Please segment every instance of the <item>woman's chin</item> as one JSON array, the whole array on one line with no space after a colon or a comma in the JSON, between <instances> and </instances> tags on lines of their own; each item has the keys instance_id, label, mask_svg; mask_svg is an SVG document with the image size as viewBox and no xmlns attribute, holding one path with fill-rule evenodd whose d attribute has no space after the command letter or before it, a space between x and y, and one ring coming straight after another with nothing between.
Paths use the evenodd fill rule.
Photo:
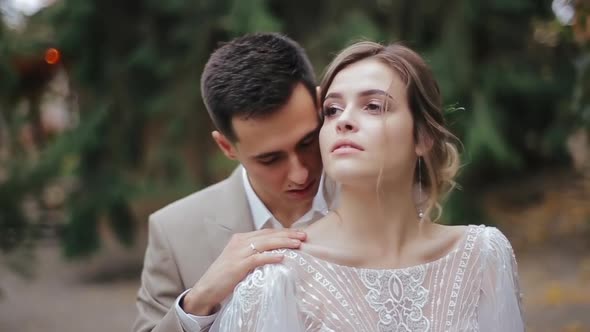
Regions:
<instances>
[{"instance_id":1,"label":"woman's chin","mask_svg":"<svg viewBox=\"0 0 590 332\"><path fill-rule=\"evenodd\" d=\"M338 183L342 185L365 186L370 185L375 186L378 182L379 174L379 170L366 170L356 167L333 167L329 168L326 168L326 175L333 180Z\"/></svg>"}]
</instances>

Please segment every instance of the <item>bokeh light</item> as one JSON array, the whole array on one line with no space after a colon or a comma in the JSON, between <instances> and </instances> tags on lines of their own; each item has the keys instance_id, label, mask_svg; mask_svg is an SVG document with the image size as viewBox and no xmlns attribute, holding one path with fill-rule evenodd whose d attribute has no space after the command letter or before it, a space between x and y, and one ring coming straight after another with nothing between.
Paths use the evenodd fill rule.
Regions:
<instances>
[{"instance_id":1,"label":"bokeh light","mask_svg":"<svg viewBox=\"0 0 590 332\"><path fill-rule=\"evenodd\" d=\"M61 56L60 51L54 48L49 48L45 53L45 61L49 64L54 65L52 64L57 64L59 61Z\"/></svg>"}]
</instances>

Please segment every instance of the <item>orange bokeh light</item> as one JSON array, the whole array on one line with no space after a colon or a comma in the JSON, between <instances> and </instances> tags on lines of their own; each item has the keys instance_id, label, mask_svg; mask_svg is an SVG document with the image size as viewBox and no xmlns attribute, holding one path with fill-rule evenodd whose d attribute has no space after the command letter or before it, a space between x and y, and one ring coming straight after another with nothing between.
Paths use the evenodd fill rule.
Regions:
<instances>
[{"instance_id":1,"label":"orange bokeh light","mask_svg":"<svg viewBox=\"0 0 590 332\"><path fill-rule=\"evenodd\" d=\"M51 65L58 63L60 59L60 51L54 48L50 48L46 50L45 55L45 61L49 64L53 64Z\"/></svg>"}]
</instances>

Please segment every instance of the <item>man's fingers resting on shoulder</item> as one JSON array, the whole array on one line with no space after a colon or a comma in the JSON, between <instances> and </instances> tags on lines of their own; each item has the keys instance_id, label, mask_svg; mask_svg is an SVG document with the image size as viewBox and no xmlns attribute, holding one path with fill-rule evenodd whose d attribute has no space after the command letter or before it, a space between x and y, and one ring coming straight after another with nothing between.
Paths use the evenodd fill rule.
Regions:
<instances>
[{"instance_id":1,"label":"man's fingers resting on shoulder","mask_svg":"<svg viewBox=\"0 0 590 332\"><path fill-rule=\"evenodd\" d=\"M306 233L302 231L298 230L292 230L285 229L281 230L275 230L274 232L270 233L261 234L247 238L250 241L254 240L258 241L265 238L283 238L296 239L302 241L306 240Z\"/></svg>"},{"instance_id":2,"label":"man's fingers resting on shoulder","mask_svg":"<svg viewBox=\"0 0 590 332\"><path fill-rule=\"evenodd\" d=\"M271 250L287 248L288 249L294 249L299 248L301 244L301 240L297 239L288 238L282 237L273 237L269 238L260 238L253 240L252 244L256 250L256 251L261 252L269 251Z\"/></svg>"}]
</instances>

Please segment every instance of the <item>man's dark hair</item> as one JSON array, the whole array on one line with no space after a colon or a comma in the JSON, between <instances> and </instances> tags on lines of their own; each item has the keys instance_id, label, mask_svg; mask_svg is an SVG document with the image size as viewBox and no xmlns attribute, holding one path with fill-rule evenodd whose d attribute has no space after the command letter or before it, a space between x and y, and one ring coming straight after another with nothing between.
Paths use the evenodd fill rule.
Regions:
<instances>
[{"instance_id":1,"label":"man's dark hair","mask_svg":"<svg viewBox=\"0 0 590 332\"><path fill-rule=\"evenodd\" d=\"M232 119L237 116L246 118L266 116L275 112L288 101L297 83L303 83L316 105L316 84L314 72L310 62L304 50L298 43L283 35L275 33L259 33L242 36L225 44L212 53L204 69L201 79L201 93L209 114L218 130L232 141L238 141L232 126Z\"/></svg>"}]
</instances>

